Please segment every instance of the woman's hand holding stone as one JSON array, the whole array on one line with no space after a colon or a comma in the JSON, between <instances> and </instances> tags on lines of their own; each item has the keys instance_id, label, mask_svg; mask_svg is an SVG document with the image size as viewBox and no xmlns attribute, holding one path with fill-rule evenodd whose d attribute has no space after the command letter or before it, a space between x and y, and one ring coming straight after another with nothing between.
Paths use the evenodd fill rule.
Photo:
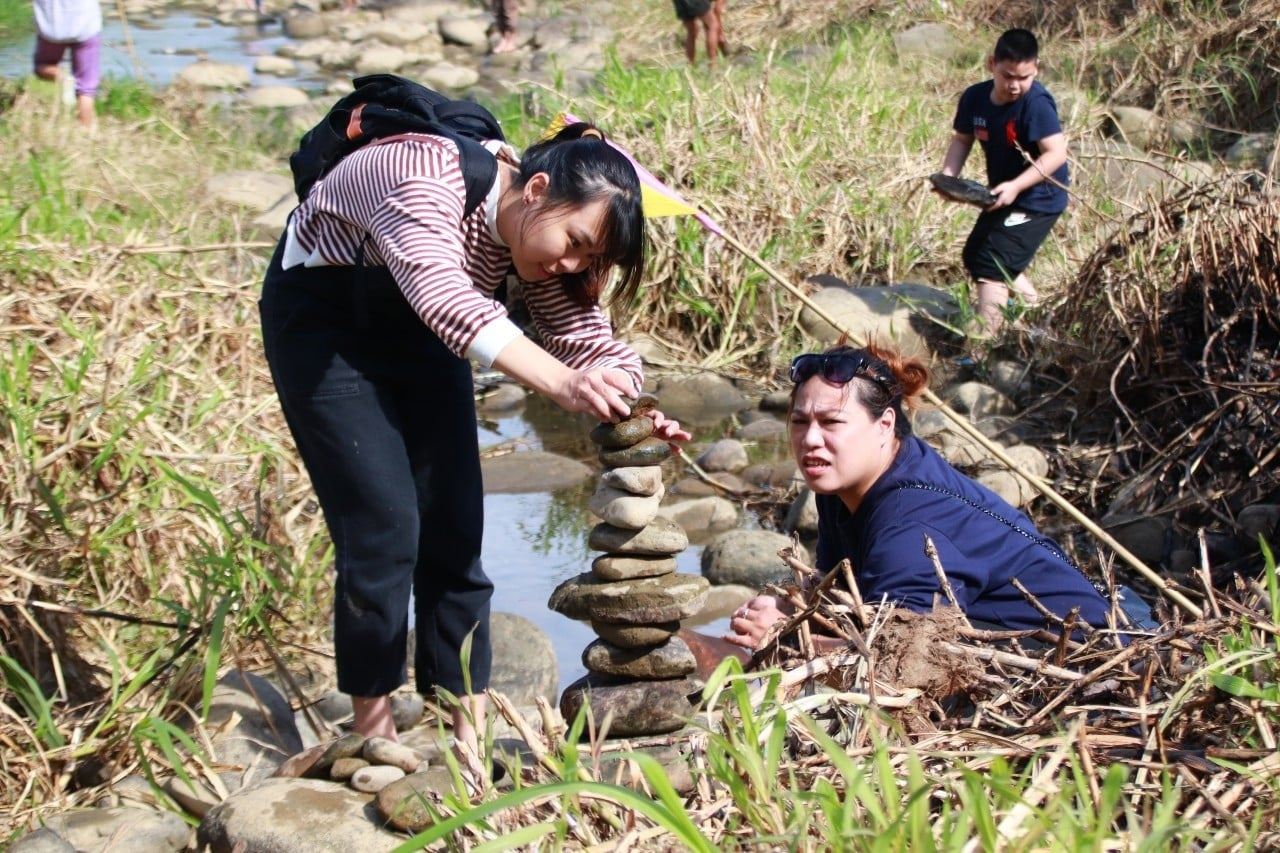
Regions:
<instances>
[{"instance_id":1,"label":"woman's hand holding stone","mask_svg":"<svg viewBox=\"0 0 1280 853\"><path fill-rule=\"evenodd\" d=\"M689 441L692 437L691 433L682 429L678 421L668 418L661 412L657 410L652 410L645 414L654 420L655 427L654 434L657 437L667 441Z\"/></svg>"},{"instance_id":2,"label":"woman's hand holding stone","mask_svg":"<svg viewBox=\"0 0 1280 853\"><path fill-rule=\"evenodd\" d=\"M625 398L636 396L635 382L625 371L611 368L595 368L573 371L569 376L566 385L556 397L556 402L567 411L591 413L603 422L612 422L629 416L630 408Z\"/></svg>"}]
</instances>

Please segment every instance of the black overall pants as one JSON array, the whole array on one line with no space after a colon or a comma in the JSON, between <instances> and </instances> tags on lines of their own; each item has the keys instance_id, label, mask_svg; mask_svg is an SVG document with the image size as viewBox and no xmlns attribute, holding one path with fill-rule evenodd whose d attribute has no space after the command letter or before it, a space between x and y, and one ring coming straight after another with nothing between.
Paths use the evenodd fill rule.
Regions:
<instances>
[{"instance_id":1,"label":"black overall pants","mask_svg":"<svg viewBox=\"0 0 1280 853\"><path fill-rule=\"evenodd\" d=\"M469 666L471 689L479 692L488 686L490 670L489 605L493 587L480 565L483 499L470 363L454 355L420 319L384 267L281 267L279 246L266 275L260 307L266 356L283 411L319 500L336 550L334 632L339 690L366 698L388 693L406 682L407 603L411 587L416 601L416 675L419 692L427 693L437 685L459 695L464 689L460 652L466 635L474 631Z\"/></svg>"}]
</instances>

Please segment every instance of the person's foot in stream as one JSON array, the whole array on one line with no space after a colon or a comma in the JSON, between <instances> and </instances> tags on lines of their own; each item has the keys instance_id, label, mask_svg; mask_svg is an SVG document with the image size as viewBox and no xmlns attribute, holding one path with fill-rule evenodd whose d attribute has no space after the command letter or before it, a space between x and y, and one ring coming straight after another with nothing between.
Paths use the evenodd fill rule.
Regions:
<instances>
[{"instance_id":1,"label":"person's foot in stream","mask_svg":"<svg viewBox=\"0 0 1280 853\"><path fill-rule=\"evenodd\" d=\"M518 49L516 34L514 31L502 33L498 41L492 49L492 54L501 54L513 52Z\"/></svg>"}]
</instances>

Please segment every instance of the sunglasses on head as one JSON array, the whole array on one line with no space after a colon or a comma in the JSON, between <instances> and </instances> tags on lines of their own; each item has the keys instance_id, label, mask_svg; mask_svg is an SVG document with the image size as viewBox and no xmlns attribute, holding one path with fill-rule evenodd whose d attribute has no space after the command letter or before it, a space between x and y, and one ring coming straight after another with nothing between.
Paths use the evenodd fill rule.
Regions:
<instances>
[{"instance_id":1,"label":"sunglasses on head","mask_svg":"<svg viewBox=\"0 0 1280 853\"><path fill-rule=\"evenodd\" d=\"M872 360L864 351L842 351L831 353L808 353L797 356L793 359L790 368L790 380L798 385L817 375L827 381L837 385L845 385L858 375L875 382L887 391L892 391L892 380L876 370Z\"/></svg>"}]
</instances>

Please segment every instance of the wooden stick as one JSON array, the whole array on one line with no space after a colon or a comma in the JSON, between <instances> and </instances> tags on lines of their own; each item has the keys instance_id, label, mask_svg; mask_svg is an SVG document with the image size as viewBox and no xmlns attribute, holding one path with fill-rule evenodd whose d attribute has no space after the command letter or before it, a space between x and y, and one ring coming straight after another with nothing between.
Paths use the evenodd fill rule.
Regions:
<instances>
[{"instance_id":1,"label":"wooden stick","mask_svg":"<svg viewBox=\"0 0 1280 853\"><path fill-rule=\"evenodd\" d=\"M965 417L950 407L930 389L925 388L922 395L958 428L1006 468L1024 478L1036 489L1135 569L1164 595L1196 618L1204 614L1202 609L1177 590L1172 588L1163 577L1151 568L1059 493L1043 479L1014 462L1000 446L987 437ZM718 235L734 249L755 264L773 280L791 293L806 307L854 343L865 345L865 337L855 334L785 278L770 265L731 235L721 230ZM705 212L699 208L697 212L705 216Z\"/></svg>"}]
</instances>

